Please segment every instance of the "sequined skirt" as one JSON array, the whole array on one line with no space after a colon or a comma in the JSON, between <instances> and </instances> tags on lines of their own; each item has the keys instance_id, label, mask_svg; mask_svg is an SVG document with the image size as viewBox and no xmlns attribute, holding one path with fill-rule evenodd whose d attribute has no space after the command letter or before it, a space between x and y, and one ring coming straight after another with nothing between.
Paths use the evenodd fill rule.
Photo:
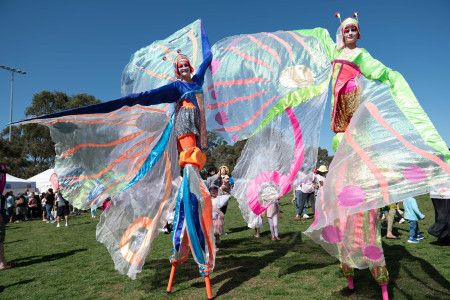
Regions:
<instances>
[{"instance_id":1,"label":"sequined skirt","mask_svg":"<svg viewBox=\"0 0 450 300\"><path fill-rule=\"evenodd\" d=\"M178 111L176 115L175 122L175 134L177 137L182 136L188 134L193 134L199 137L200 129L200 123L199 119L200 115L198 108L192 108L181 106Z\"/></svg>"}]
</instances>

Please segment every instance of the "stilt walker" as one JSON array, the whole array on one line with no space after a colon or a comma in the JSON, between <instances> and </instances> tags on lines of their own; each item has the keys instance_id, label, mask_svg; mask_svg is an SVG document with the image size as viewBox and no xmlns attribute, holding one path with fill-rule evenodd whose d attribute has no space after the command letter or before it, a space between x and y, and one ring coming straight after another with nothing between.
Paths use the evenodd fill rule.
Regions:
<instances>
[{"instance_id":1,"label":"stilt walker","mask_svg":"<svg viewBox=\"0 0 450 300\"><path fill-rule=\"evenodd\" d=\"M203 26L199 20L174 33L165 40L156 42L136 52L122 74L122 92L127 96L111 101L26 120L27 123L40 123L50 127L53 139L59 144L56 161L61 183L69 198L78 207L96 205L110 195L112 204L102 216L97 228L97 239L106 245L114 261L116 269L134 279L141 270L153 240L164 225L166 215L175 208L173 239L173 250L170 259L172 266L167 291L172 291L176 268L187 259L190 251L199 266L200 273L205 279L207 299L212 299L212 290L209 276L214 267L215 253L211 198L199 174L206 161L206 155L201 151L207 147L205 108L202 88L206 71L212 62L212 52ZM181 182L177 180L181 167L183 174Z\"/></svg>"}]
</instances>

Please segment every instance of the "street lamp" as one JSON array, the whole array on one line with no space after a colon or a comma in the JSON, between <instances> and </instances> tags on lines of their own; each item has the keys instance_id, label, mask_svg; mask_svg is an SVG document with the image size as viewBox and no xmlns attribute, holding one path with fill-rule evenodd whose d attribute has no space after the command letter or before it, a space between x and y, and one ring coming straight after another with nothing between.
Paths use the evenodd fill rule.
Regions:
<instances>
[{"instance_id":1,"label":"street lamp","mask_svg":"<svg viewBox=\"0 0 450 300\"><path fill-rule=\"evenodd\" d=\"M11 78L10 97L10 116L9 135L9 142L11 142L12 122L13 100L13 87L14 77L14 73L17 73L23 75L28 74L24 71L20 70L7 66L3 65L0 65L0 68L4 69L11 72Z\"/></svg>"}]
</instances>

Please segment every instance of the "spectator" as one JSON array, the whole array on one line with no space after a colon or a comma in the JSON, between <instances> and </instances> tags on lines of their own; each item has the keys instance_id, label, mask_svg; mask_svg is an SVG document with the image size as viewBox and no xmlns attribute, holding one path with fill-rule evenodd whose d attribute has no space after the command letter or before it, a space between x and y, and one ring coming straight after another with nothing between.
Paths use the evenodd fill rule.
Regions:
<instances>
[{"instance_id":1,"label":"spectator","mask_svg":"<svg viewBox=\"0 0 450 300\"><path fill-rule=\"evenodd\" d=\"M217 171L216 167L212 167L208 168L208 176L206 180L205 184L208 189L209 190L214 183L214 181L218 178L214 175L216 175Z\"/></svg>"},{"instance_id":2,"label":"spectator","mask_svg":"<svg viewBox=\"0 0 450 300\"><path fill-rule=\"evenodd\" d=\"M44 192L40 195L40 199L42 214L42 221L45 222L46 220L46 193Z\"/></svg>"},{"instance_id":3,"label":"spectator","mask_svg":"<svg viewBox=\"0 0 450 300\"><path fill-rule=\"evenodd\" d=\"M260 238L261 231L263 224L262 217L261 215L257 215L250 211L248 226L249 228L253 228L255 231L255 238Z\"/></svg>"},{"instance_id":4,"label":"spectator","mask_svg":"<svg viewBox=\"0 0 450 300\"><path fill-rule=\"evenodd\" d=\"M219 179L215 181L215 185L219 187L219 195L230 195L231 191L231 186L229 182L230 177L229 176L229 168L224 165L219 168L218 178ZM225 205L220 208L220 209L223 213L225 216L227 209L228 205L228 201Z\"/></svg>"},{"instance_id":5,"label":"spectator","mask_svg":"<svg viewBox=\"0 0 450 300\"><path fill-rule=\"evenodd\" d=\"M419 230L418 221L424 219L425 216L419 209L415 198L411 197L403 201L404 211L404 218L408 221L409 225L409 238L407 242L416 244L420 242L424 238L423 234Z\"/></svg>"},{"instance_id":6,"label":"spectator","mask_svg":"<svg viewBox=\"0 0 450 300\"><path fill-rule=\"evenodd\" d=\"M28 203L28 210L30 219L33 219L33 214L37 214L39 213L38 208L38 203L37 198L34 193L32 193L29 198Z\"/></svg>"},{"instance_id":7,"label":"spectator","mask_svg":"<svg viewBox=\"0 0 450 300\"><path fill-rule=\"evenodd\" d=\"M47 194L46 192L45 200L46 198L45 206L46 210L47 220L46 222L49 223L49 222L54 223L55 221L55 219L52 213L52 211L54 204L55 200L55 196L52 188L49 188Z\"/></svg>"},{"instance_id":8,"label":"spectator","mask_svg":"<svg viewBox=\"0 0 450 300\"><path fill-rule=\"evenodd\" d=\"M227 175L222 175L221 178L222 179L221 182L222 182L220 187L219 190L218 194L221 195L230 195L231 193L231 186L229 182L229 176Z\"/></svg>"},{"instance_id":9,"label":"spectator","mask_svg":"<svg viewBox=\"0 0 450 300\"><path fill-rule=\"evenodd\" d=\"M28 220L27 216L28 212L26 199L24 195L22 194L17 198L15 202L16 206L16 221L14 222L18 223L20 219L26 221Z\"/></svg>"},{"instance_id":10,"label":"spectator","mask_svg":"<svg viewBox=\"0 0 450 300\"><path fill-rule=\"evenodd\" d=\"M270 229L271 233L271 239L274 241L279 241L280 239L278 235L278 224L279 206L279 202L277 198L276 200L271 202L271 203L268 207L266 212Z\"/></svg>"},{"instance_id":11,"label":"spectator","mask_svg":"<svg viewBox=\"0 0 450 300\"><path fill-rule=\"evenodd\" d=\"M399 237L394 235L392 231L393 229L394 218L395 218L397 207L397 203L393 203L389 205L388 208L387 212L385 212L385 214L387 221L387 229L386 238L389 239L399 239Z\"/></svg>"},{"instance_id":12,"label":"spectator","mask_svg":"<svg viewBox=\"0 0 450 300\"><path fill-rule=\"evenodd\" d=\"M218 205L218 189L217 187L213 185L209 190L211 198L213 209L212 215L214 232L216 243L216 244L220 244L221 240L221 236L223 232L224 215L222 211L220 209L220 205Z\"/></svg>"},{"instance_id":13,"label":"spectator","mask_svg":"<svg viewBox=\"0 0 450 300\"><path fill-rule=\"evenodd\" d=\"M325 182L325 178L328 171L327 167L325 165L321 165L317 170L317 174L315 176L316 199L320 199L321 195L323 192L323 187Z\"/></svg>"},{"instance_id":14,"label":"spectator","mask_svg":"<svg viewBox=\"0 0 450 300\"><path fill-rule=\"evenodd\" d=\"M295 219L298 220L300 219L300 215L303 214L302 219L309 219L310 217L305 211L305 205L308 200L311 204L312 209L314 213L315 202L314 195L315 188L317 185L314 173L312 172L305 174L301 172L298 179L295 192L296 204L297 209Z\"/></svg>"},{"instance_id":15,"label":"spectator","mask_svg":"<svg viewBox=\"0 0 450 300\"><path fill-rule=\"evenodd\" d=\"M96 218L97 209L97 205L96 204L92 204L90 208L91 214L91 218Z\"/></svg>"},{"instance_id":16,"label":"spectator","mask_svg":"<svg viewBox=\"0 0 450 300\"><path fill-rule=\"evenodd\" d=\"M56 196L57 216L57 226L55 227L59 228L60 226L60 221L63 216L65 219L65 225L67 228L68 224L68 217L70 213L69 205L69 201L65 200L61 192L57 190Z\"/></svg>"},{"instance_id":17,"label":"spectator","mask_svg":"<svg viewBox=\"0 0 450 300\"><path fill-rule=\"evenodd\" d=\"M15 201L14 200L14 196L12 191L11 191L7 193L6 204L6 214L8 219L9 217L9 223L11 223L13 222L14 210L14 205Z\"/></svg>"},{"instance_id":18,"label":"spectator","mask_svg":"<svg viewBox=\"0 0 450 300\"><path fill-rule=\"evenodd\" d=\"M405 218L404 220L403 215L404 214L402 210L400 208L400 202L396 204L396 213L395 211L396 216L398 219L399 224L401 224L405 222Z\"/></svg>"}]
</instances>

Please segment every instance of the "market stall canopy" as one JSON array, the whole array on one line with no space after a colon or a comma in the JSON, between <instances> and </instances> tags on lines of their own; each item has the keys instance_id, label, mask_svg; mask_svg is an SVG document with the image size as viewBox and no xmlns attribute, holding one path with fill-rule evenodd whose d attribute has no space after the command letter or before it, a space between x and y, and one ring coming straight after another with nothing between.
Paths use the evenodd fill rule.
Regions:
<instances>
[{"instance_id":1,"label":"market stall canopy","mask_svg":"<svg viewBox=\"0 0 450 300\"><path fill-rule=\"evenodd\" d=\"M32 181L36 183L36 189L41 193L46 191L50 188L52 187L50 180L51 175L55 173L54 169L52 168L53 169L49 169L30 178L26 180L28 181Z\"/></svg>"},{"instance_id":2,"label":"market stall canopy","mask_svg":"<svg viewBox=\"0 0 450 300\"><path fill-rule=\"evenodd\" d=\"M6 181L5 192L12 191L13 191L15 195L17 195L21 193L24 193L27 189L31 192L36 191L36 182L34 181L23 179L13 176L9 174L6 174Z\"/></svg>"}]
</instances>

